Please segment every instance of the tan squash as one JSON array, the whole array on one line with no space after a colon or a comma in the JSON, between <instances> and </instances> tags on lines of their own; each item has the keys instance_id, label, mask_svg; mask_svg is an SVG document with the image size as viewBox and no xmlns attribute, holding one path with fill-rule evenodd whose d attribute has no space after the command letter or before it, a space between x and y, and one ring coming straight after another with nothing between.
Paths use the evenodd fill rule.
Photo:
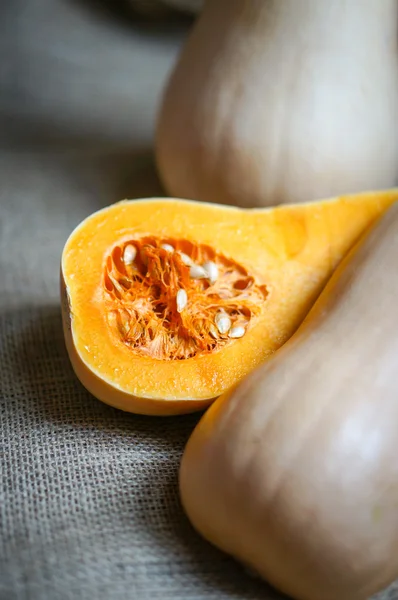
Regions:
<instances>
[{"instance_id":1,"label":"tan squash","mask_svg":"<svg viewBox=\"0 0 398 600\"><path fill-rule=\"evenodd\" d=\"M148 199L116 203L89 216L72 232L63 249L61 271L61 289L66 343L76 374L89 391L102 401L127 411L163 415L195 411L204 408L247 374L286 341L300 324L335 268L366 228L398 198L398 189L387 192L362 195L272 209L250 210L172 199Z\"/></svg>"},{"instance_id":2,"label":"tan squash","mask_svg":"<svg viewBox=\"0 0 398 600\"><path fill-rule=\"evenodd\" d=\"M398 56L397 45L398 3L394 0L364 0L360 2L340 0L209 0L190 34L167 84L159 112L156 140L158 170L168 195L248 207L307 201L371 189L379 189L396 185L398 174Z\"/></svg>"},{"instance_id":3,"label":"tan squash","mask_svg":"<svg viewBox=\"0 0 398 600\"><path fill-rule=\"evenodd\" d=\"M398 576L398 240L398 207L396 203L338 268L301 327L274 356L211 406L191 436L183 456L180 473L180 486L183 505L195 528L211 542L249 566L283 592L298 600L363 600L386 586Z\"/></svg>"}]
</instances>

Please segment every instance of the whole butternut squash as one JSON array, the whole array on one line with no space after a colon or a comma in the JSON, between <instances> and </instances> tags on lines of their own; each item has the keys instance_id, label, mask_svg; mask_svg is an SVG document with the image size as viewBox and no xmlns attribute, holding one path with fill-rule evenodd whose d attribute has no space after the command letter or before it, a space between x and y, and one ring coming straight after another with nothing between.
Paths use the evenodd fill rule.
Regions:
<instances>
[{"instance_id":1,"label":"whole butternut squash","mask_svg":"<svg viewBox=\"0 0 398 600\"><path fill-rule=\"evenodd\" d=\"M396 0L364 0L360 2L343 0L211 0L206 3L183 49L166 88L158 119L156 151L159 174L169 195L205 201L252 207L304 201L396 185L398 173L398 68L397 35L398 13Z\"/></svg>"},{"instance_id":2,"label":"whole butternut squash","mask_svg":"<svg viewBox=\"0 0 398 600\"><path fill-rule=\"evenodd\" d=\"M148 414L168 415L202 409L227 390L284 343L300 324L339 262L362 234L398 197L398 189L384 192L355 195L300 205L285 206L269 209L248 210L169 198L157 198L118 202L89 216L69 236L62 253L61 292L65 338L72 364L80 380L97 398L124 410Z\"/></svg>"},{"instance_id":3,"label":"whole butternut squash","mask_svg":"<svg viewBox=\"0 0 398 600\"><path fill-rule=\"evenodd\" d=\"M302 325L280 351L246 378L232 391L215 402L200 421L186 447L180 470L180 486L183 505L195 528L214 544L248 565L282 591L299 600L361 600L387 586L398 574L398 206L394 205L339 267Z\"/></svg>"}]
</instances>

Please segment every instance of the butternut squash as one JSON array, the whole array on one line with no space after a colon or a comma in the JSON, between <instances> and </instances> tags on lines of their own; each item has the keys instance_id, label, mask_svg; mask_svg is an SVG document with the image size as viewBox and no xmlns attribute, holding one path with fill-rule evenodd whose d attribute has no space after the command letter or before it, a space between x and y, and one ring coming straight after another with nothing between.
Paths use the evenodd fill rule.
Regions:
<instances>
[{"instance_id":1,"label":"butternut squash","mask_svg":"<svg viewBox=\"0 0 398 600\"><path fill-rule=\"evenodd\" d=\"M397 45L398 3L394 0L364 0L360 2L340 0L212 0L206 3L190 34L167 83L159 111L156 138L156 154L159 173L168 195L247 207L303 202L366 190L386 188L398 184L398 137L395 132L398 119L398 59Z\"/></svg>"},{"instance_id":2,"label":"butternut squash","mask_svg":"<svg viewBox=\"0 0 398 600\"><path fill-rule=\"evenodd\" d=\"M380 193L372 193L270 209L247 210L183 200L158 198L119 202L89 216L71 234L64 247L61 268L61 288L65 339L72 364L81 382L97 398L123 410L147 414L168 415L203 409L245 376L285 342L300 324L335 268L366 228L398 198L398 189Z\"/></svg>"},{"instance_id":3,"label":"butternut squash","mask_svg":"<svg viewBox=\"0 0 398 600\"><path fill-rule=\"evenodd\" d=\"M283 592L299 600L363 600L386 586L398 576L398 310L398 207L396 203L342 262L299 329L279 351L210 407L194 431L186 447L180 468L180 488L183 505L195 528L211 542L249 566Z\"/></svg>"}]
</instances>

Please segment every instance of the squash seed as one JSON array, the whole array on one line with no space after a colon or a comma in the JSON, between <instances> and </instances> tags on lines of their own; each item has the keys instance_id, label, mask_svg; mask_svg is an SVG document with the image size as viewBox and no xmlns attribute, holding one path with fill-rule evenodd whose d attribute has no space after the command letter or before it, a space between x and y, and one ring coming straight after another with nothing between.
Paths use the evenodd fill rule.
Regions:
<instances>
[{"instance_id":1,"label":"squash seed","mask_svg":"<svg viewBox=\"0 0 398 600\"><path fill-rule=\"evenodd\" d=\"M216 314L215 319L215 324L220 334L227 334L231 327L231 320L228 315L224 312L221 312L221 311Z\"/></svg>"},{"instance_id":2,"label":"squash seed","mask_svg":"<svg viewBox=\"0 0 398 600\"><path fill-rule=\"evenodd\" d=\"M161 244L161 248L165 250L170 253L173 253L175 249L174 248L171 244L165 243L163 244Z\"/></svg>"},{"instance_id":3,"label":"squash seed","mask_svg":"<svg viewBox=\"0 0 398 600\"><path fill-rule=\"evenodd\" d=\"M126 311L122 309L117 312L117 323L120 333L124 335L127 335L129 331L130 327L130 320L129 315Z\"/></svg>"},{"instance_id":4,"label":"squash seed","mask_svg":"<svg viewBox=\"0 0 398 600\"><path fill-rule=\"evenodd\" d=\"M129 330L128 333L128 341L131 342L136 342L143 334L143 328L141 324L136 322L135 322Z\"/></svg>"},{"instance_id":5,"label":"squash seed","mask_svg":"<svg viewBox=\"0 0 398 600\"><path fill-rule=\"evenodd\" d=\"M232 328L231 328L228 335L229 335L230 338L240 338L244 336L245 332L245 331L244 327L240 326L236 326Z\"/></svg>"},{"instance_id":6,"label":"squash seed","mask_svg":"<svg viewBox=\"0 0 398 600\"><path fill-rule=\"evenodd\" d=\"M130 265L134 262L135 259L137 254L137 250L135 246L131 244L128 244L125 248L123 256L123 260L125 264Z\"/></svg>"},{"instance_id":7,"label":"squash seed","mask_svg":"<svg viewBox=\"0 0 398 600\"><path fill-rule=\"evenodd\" d=\"M216 328L213 324L210 324L209 328L209 332L211 336L215 339L218 339L218 332Z\"/></svg>"},{"instance_id":8,"label":"squash seed","mask_svg":"<svg viewBox=\"0 0 398 600\"><path fill-rule=\"evenodd\" d=\"M204 268L198 265L193 264L190 268L190 277L193 279L205 279L208 277L207 273Z\"/></svg>"},{"instance_id":9,"label":"squash seed","mask_svg":"<svg viewBox=\"0 0 398 600\"><path fill-rule=\"evenodd\" d=\"M212 261L208 261L203 264L203 269L204 269L206 273L210 283L213 284L217 281L219 273L217 265Z\"/></svg>"},{"instance_id":10,"label":"squash seed","mask_svg":"<svg viewBox=\"0 0 398 600\"><path fill-rule=\"evenodd\" d=\"M187 305L188 298L187 295L186 291L183 289L179 289L176 296L177 312L181 313Z\"/></svg>"},{"instance_id":11,"label":"squash seed","mask_svg":"<svg viewBox=\"0 0 398 600\"><path fill-rule=\"evenodd\" d=\"M195 265L192 259L186 254L182 252L179 252L180 257L184 265L189 266Z\"/></svg>"}]
</instances>

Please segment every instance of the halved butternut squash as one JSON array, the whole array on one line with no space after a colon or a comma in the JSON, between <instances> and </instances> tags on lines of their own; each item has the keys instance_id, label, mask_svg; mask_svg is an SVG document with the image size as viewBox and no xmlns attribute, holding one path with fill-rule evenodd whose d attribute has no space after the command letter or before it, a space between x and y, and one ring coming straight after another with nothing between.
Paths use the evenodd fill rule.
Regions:
<instances>
[{"instance_id":1,"label":"halved butternut squash","mask_svg":"<svg viewBox=\"0 0 398 600\"><path fill-rule=\"evenodd\" d=\"M398 198L398 189L343 197L316 202L259 209L245 209L171 198L154 198L119 202L89 216L70 235L63 250L61 266L61 289L64 334L69 355L76 374L86 388L100 400L123 410L142 414L167 415L192 412L204 408L239 381L286 342L299 326L338 264L368 227Z\"/></svg>"}]
</instances>

